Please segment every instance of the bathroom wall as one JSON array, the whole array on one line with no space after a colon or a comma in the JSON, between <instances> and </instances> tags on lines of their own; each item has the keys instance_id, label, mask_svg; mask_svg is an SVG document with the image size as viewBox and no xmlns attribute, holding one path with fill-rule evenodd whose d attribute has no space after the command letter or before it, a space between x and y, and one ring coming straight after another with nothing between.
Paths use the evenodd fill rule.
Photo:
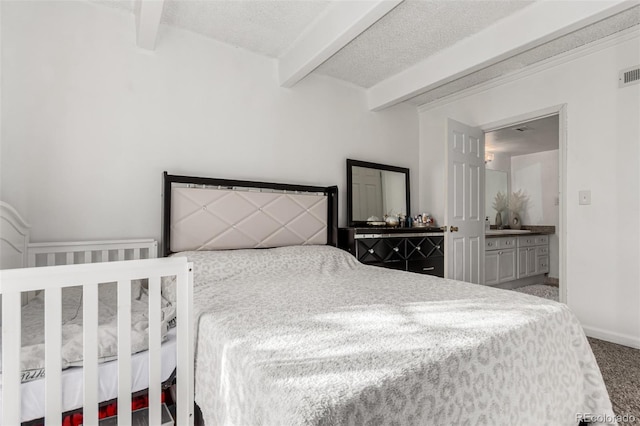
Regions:
<instances>
[{"instance_id":1,"label":"bathroom wall","mask_svg":"<svg viewBox=\"0 0 640 426\"><path fill-rule=\"evenodd\" d=\"M548 151L511 157L511 192L521 190L527 195L528 201L525 210L521 215L522 223L526 225L555 225L557 233L559 226L559 199L558 195L559 183L559 150ZM549 277L559 278L559 249L558 238L557 234L550 236L550 268Z\"/></svg>"}]
</instances>

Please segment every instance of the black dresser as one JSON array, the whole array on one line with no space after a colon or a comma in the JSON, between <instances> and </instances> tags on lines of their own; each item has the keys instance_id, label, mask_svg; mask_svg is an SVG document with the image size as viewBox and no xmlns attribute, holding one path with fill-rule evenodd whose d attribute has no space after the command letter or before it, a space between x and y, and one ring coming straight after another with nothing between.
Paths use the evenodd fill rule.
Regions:
<instances>
[{"instance_id":1,"label":"black dresser","mask_svg":"<svg viewBox=\"0 0 640 426\"><path fill-rule=\"evenodd\" d=\"M444 277L444 234L441 228L340 228L338 234L338 246L350 252L361 262L366 264L407 271Z\"/></svg>"}]
</instances>

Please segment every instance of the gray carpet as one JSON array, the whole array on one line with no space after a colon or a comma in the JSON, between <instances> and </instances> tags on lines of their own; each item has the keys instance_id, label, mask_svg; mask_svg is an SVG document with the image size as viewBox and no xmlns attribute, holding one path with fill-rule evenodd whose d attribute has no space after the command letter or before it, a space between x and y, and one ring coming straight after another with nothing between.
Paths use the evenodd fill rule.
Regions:
<instances>
[{"instance_id":1,"label":"gray carpet","mask_svg":"<svg viewBox=\"0 0 640 426\"><path fill-rule=\"evenodd\" d=\"M623 416L634 416L636 421L618 422L621 426L632 425L640 425L640 350L592 338L588 338L604 379L616 415Z\"/></svg>"},{"instance_id":2,"label":"gray carpet","mask_svg":"<svg viewBox=\"0 0 640 426\"><path fill-rule=\"evenodd\" d=\"M534 285L530 285L514 289L516 291L532 295L555 301L559 301L559 291L558 287L550 286L548 285L536 284Z\"/></svg>"}]
</instances>

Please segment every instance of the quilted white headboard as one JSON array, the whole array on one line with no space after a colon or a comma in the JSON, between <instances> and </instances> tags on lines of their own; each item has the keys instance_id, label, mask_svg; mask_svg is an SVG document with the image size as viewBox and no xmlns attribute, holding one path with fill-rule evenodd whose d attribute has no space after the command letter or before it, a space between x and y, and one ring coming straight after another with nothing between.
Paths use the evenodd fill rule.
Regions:
<instances>
[{"instance_id":1,"label":"quilted white headboard","mask_svg":"<svg viewBox=\"0 0 640 426\"><path fill-rule=\"evenodd\" d=\"M190 250L207 250L274 247L311 244L335 244L337 232L337 187L316 187L256 182L175 176L165 173L163 243L164 254Z\"/></svg>"}]
</instances>

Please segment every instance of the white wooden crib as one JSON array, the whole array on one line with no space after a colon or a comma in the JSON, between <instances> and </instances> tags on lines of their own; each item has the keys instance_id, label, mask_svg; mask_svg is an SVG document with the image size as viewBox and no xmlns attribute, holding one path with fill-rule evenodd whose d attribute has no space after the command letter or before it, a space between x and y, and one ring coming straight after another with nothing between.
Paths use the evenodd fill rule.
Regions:
<instances>
[{"instance_id":1,"label":"white wooden crib","mask_svg":"<svg viewBox=\"0 0 640 426\"><path fill-rule=\"evenodd\" d=\"M174 276L176 280L176 312L177 316L176 349L176 424L184 425L193 424L193 323L191 310L193 277L191 267L185 258L157 258L157 243L153 240L133 240L29 244L29 227L15 210L5 203L0 202L0 266L14 268L0 270L0 293L2 300L2 425L16 425L21 423L21 314L22 306L40 292L44 291L45 333L45 390L45 409L44 420L47 425L59 425L62 421L63 408L61 402L61 321L51 321L50 318L61 318L62 288L82 285L83 315L83 425L97 425L100 400L98 386L98 284L117 282L117 324L118 346L117 376L118 425L131 424L131 305L130 288L133 280L147 280L149 307L148 391L149 401L148 417L150 425L161 424L161 297L161 278Z\"/></svg>"}]
</instances>

